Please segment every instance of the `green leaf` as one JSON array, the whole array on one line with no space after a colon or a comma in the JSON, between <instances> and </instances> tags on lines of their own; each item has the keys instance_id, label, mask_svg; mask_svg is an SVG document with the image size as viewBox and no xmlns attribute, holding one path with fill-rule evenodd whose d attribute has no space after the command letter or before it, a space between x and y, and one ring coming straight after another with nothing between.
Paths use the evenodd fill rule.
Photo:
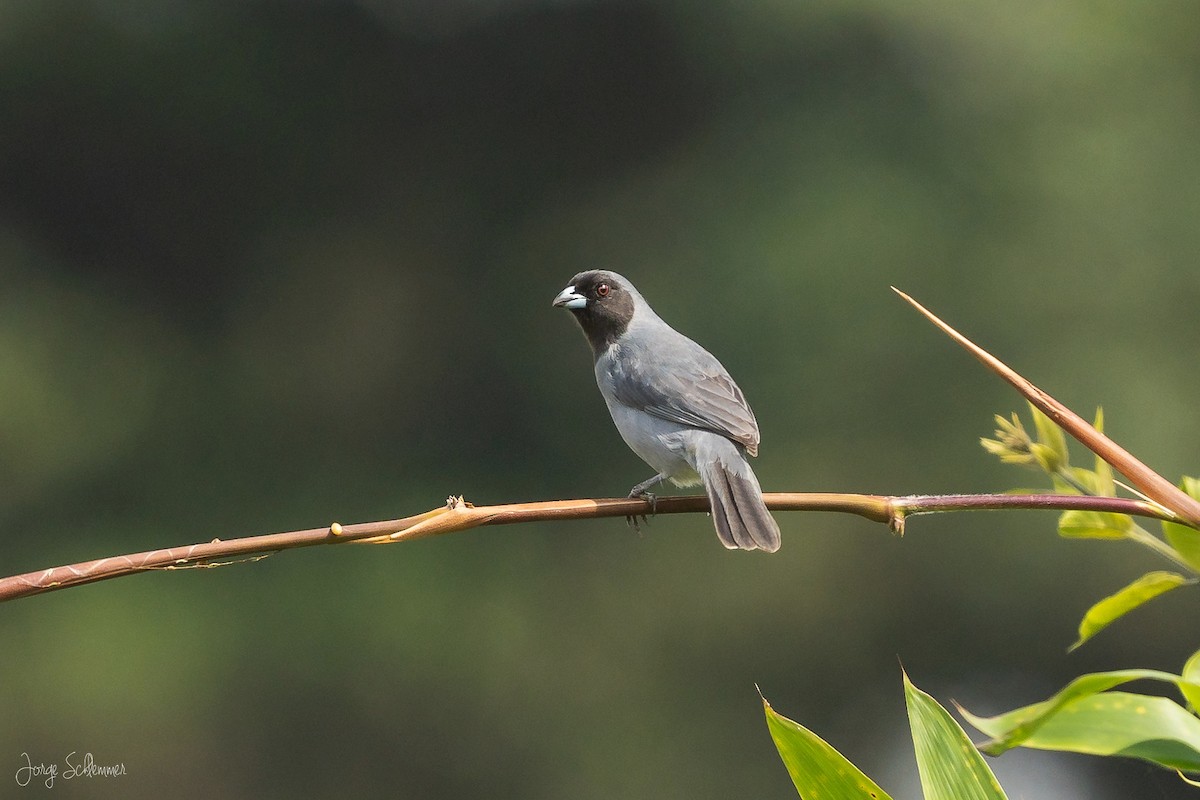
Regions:
<instances>
[{"instance_id":1,"label":"green leaf","mask_svg":"<svg viewBox=\"0 0 1200 800\"><path fill-rule=\"evenodd\" d=\"M1116 513L1078 510L1068 510L1060 516L1058 526L1059 535L1068 538L1124 539L1132 526L1132 520L1129 516Z\"/></svg>"},{"instance_id":2,"label":"green leaf","mask_svg":"<svg viewBox=\"0 0 1200 800\"><path fill-rule=\"evenodd\" d=\"M1054 472L1059 466L1066 467L1069 459L1065 436L1061 428L1035 406L1029 404L1033 415L1038 442L1045 446L1042 455L1038 455L1039 462L1049 472ZM1043 461L1043 456L1047 457L1047 461Z\"/></svg>"},{"instance_id":3,"label":"green leaf","mask_svg":"<svg viewBox=\"0 0 1200 800\"><path fill-rule=\"evenodd\" d=\"M1200 531L1178 523L1163 521L1162 526L1166 540L1190 566L1200 571ZM1200 500L1200 480L1186 476L1181 480L1181 489L1194 498Z\"/></svg>"},{"instance_id":4,"label":"green leaf","mask_svg":"<svg viewBox=\"0 0 1200 800\"><path fill-rule=\"evenodd\" d=\"M1200 651L1196 651L1188 660L1183 667L1181 676L1187 683L1182 683L1179 688L1187 701L1191 710L1195 713L1200 709L1200 690L1191 684L1200 685Z\"/></svg>"},{"instance_id":5,"label":"green leaf","mask_svg":"<svg viewBox=\"0 0 1200 800\"><path fill-rule=\"evenodd\" d=\"M1079 626L1079 638L1068 650L1074 650L1115 620L1143 604L1166 592L1185 584L1193 582L1184 576L1169 571L1155 571L1146 574L1120 590L1094 604L1086 613Z\"/></svg>"},{"instance_id":6,"label":"green leaf","mask_svg":"<svg viewBox=\"0 0 1200 800\"><path fill-rule=\"evenodd\" d=\"M905 674L904 679L905 695L921 781L925 800L1006 800L1006 796L990 769L965 733L945 709L930 696L915 687Z\"/></svg>"},{"instance_id":7,"label":"green leaf","mask_svg":"<svg viewBox=\"0 0 1200 800\"><path fill-rule=\"evenodd\" d=\"M1068 467L1066 470L1076 483L1085 490L1085 494L1096 496L1115 496L1115 484L1111 468L1099 472L1079 467ZM1072 486L1072 493L1079 493L1078 488ZM1101 461L1104 466L1108 466L1105 462Z\"/></svg>"},{"instance_id":8,"label":"green leaf","mask_svg":"<svg viewBox=\"0 0 1200 800\"><path fill-rule=\"evenodd\" d=\"M1200 721L1171 699L1123 692L1106 692L1073 699L1061 707L1032 734L1020 743L1025 747L1107 756L1118 756L1142 759L1169 769L1188 771L1200 771ZM963 713L969 722L987 733L1000 732L987 720L979 720Z\"/></svg>"},{"instance_id":9,"label":"green leaf","mask_svg":"<svg viewBox=\"0 0 1200 800\"><path fill-rule=\"evenodd\" d=\"M1162 527L1166 541L1192 568L1200 571L1200 530L1195 529L1181 524L1163 520Z\"/></svg>"},{"instance_id":10,"label":"green leaf","mask_svg":"<svg viewBox=\"0 0 1200 800\"><path fill-rule=\"evenodd\" d=\"M1113 469L1104 459L1096 454L1094 476L1096 493L1102 496L1115 496L1116 492ZM1097 408L1093 426L1098 432L1103 433L1104 419L1102 406Z\"/></svg>"},{"instance_id":11,"label":"green leaf","mask_svg":"<svg viewBox=\"0 0 1200 800\"><path fill-rule=\"evenodd\" d=\"M1052 697L1047 700L992 717L976 717L960 706L959 711L970 724L992 737L992 741L980 745L980 749L991 755L998 755L1014 747L1027 744L1042 727L1063 714L1065 710L1079 701L1105 692L1121 684L1136 680L1153 680L1172 683L1181 689L1200 692L1200 683L1189 681L1178 675L1155 670L1134 669L1118 671L1086 674L1074 680Z\"/></svg>"},{"instance_id":12,"label":"green leaf","mask_svg":"<svg viewBox=\"0 0 1200 800\"><path fill-rule=\"evenodd\" d=\"M1200 478L1184 476L1181 481L1180 487L1183 491L1194 499L1200 500Z\"/></svg>"},{"instance_id":13,"label":"green leaf","mask_svg":"<svg viewBox=\"0 0 1200 800\"><path fill-rule=\"evenodd\" d=\"M768 728L783 761L801 798L813 800L891 800L890 796L830 745L810 731L797 723L775 712L763 697L763 702Z\"/></svg>"},{"instance_id":14,"label":"green leaf","mask_svg":"<svg viewBox=\"0 0 1200 800\"><path fill-rule=\"evenodd\" d=\"M1029 447L1030 452L1034 457L1038 465L1045 471L1052 474L1061 466L1061 456L1051 446L1041 442L1034 442Z\"/></svg>"}]
</instances>

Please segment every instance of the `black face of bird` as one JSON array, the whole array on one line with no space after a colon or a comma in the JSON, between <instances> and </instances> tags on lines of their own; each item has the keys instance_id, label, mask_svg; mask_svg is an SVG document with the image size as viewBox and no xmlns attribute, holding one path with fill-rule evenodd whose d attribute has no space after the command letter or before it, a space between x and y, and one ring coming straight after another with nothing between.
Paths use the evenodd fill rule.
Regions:
<instances>
[{"instance_id":1,"label":"black face of bird","mask_svg":"<svg viewBox=\"0 0 1200 800\"><path fill-rule=\"evenodd\" d=\"M604 270L592 270L577 274L568 285L553 301L554 307L564 307L571 311L580 325L595 355L601 353L624 333L633 317L635 309L634 297L618 276Z\"/></svg>"}]
</instances>

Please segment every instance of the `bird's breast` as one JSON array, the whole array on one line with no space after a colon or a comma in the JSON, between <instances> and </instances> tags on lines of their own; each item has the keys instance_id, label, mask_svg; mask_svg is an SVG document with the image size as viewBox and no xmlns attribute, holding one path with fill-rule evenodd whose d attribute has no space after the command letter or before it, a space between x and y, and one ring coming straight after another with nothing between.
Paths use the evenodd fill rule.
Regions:
<instances>
[{"instance_id":1,"label":"bird's breast","mask_svg":"<svg viewBox=\"0 0 1200 800\"><path fill-rule=\"evenodd\" d=\"M692 485L700 480L692 465L694 447L690 446L692 437L697 433L694 429L656 417L644 411L624 405L604 392L609 412L621 437L633 452L658 472L667 475L676 484L681 486Z\"/></svg>"}]
</instances>

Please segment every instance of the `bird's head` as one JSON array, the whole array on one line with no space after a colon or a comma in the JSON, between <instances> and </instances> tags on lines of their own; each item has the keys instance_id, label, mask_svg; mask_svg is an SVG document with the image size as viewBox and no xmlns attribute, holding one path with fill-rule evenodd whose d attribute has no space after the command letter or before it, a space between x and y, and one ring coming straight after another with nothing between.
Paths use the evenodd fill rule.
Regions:
<instances>
[{"instance_id":1,"label":"bird's head","mask_svg":"<svg viewBox=\"0 0 1200 800\"><path fill-rule=\"evenodd\" d=\"M594 352L597 356L622 335L627 330L638 308L644 305L644 301L629 281L617 273L605 270L592 270L578 273L555 298L552 305L570 310L580 325Z\"/></svg>"}]
</instances>

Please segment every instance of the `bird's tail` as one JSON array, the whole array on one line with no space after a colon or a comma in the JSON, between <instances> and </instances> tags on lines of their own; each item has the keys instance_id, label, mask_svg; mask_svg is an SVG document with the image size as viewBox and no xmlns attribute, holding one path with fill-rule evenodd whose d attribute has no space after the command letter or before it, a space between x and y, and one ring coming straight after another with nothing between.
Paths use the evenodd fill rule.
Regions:
<instances>
[{"instance_id":1,"label":"bird's tail","mask_svg":"<svg viewBox=\"0 0 1200 800\"><path fill-rule=\"evenodd\" d=\"M704 483L711 507L712 516L718 537L723 545L729 549L776 551L781 547L781 537L779 527L765 505L757 478L745 459L729 440L723 440L729 449L721 447L714 457L699 459L698 471Z\"/></svg>"}]
</instances>

